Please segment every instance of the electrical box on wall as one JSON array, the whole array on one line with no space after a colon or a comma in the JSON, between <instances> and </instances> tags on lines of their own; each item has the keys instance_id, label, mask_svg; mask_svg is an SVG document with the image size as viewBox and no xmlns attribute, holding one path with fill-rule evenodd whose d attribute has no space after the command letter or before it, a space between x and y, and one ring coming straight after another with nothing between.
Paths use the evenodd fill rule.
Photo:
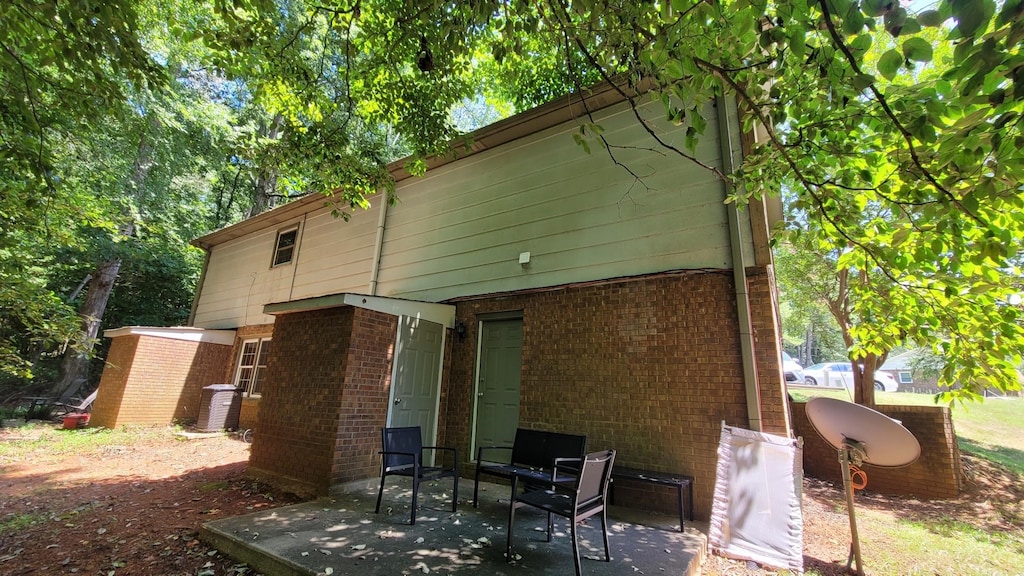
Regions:
<instances>
[{"instance_id":1,"label":"electrical box on wall","mask_svg":"<svg viewBox=\"0 0 1024 576\"><path fill-rule=\"evenodd\" d=\"M531 252L522 252L519 256L519 264L525 266L530 263L531 256Z\"/></svg>"}]
</instances>

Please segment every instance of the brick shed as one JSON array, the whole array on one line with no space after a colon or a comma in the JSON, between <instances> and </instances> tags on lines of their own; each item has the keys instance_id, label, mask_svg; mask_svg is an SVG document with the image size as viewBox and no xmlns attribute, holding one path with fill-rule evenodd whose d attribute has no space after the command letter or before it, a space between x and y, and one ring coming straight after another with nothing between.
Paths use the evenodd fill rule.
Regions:
<instances>
[{"instance_id":1,"label":"brick shed","mask_svg":"<svg viewBox=\"0 0 1024 576\"><path fill-rule=\"evenodd\" d=\"M112 339L89 425L111 428L124 424L168 424L173 422L194 420L198 415L202 388L207 385L228 382L235 332L230 330L204 330L186 327L172 328L127 327L106 331L104 335Z\"/></svg>"}]
</instances>

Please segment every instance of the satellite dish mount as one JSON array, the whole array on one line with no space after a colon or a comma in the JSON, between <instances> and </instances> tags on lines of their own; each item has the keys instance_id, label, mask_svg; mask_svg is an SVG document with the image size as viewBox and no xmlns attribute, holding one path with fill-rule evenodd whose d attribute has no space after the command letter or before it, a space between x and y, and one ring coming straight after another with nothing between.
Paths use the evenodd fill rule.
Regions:
<instances>
[{"instance_id":1,"label":"satellite dish mount","mask_svg":"<svg viewBox=\"0 0 1024 576\"><path fill-rule=\"evenodd\" d=\"M854 487L851 476L851 468L866 463L882 467L899 467L908 465L917 460L920 454L920 445L915 437L897 421L881 413L864 406L826 397L817 397L807 401L806 414L813 427L825 441L837 450L842 473L851 533L851 544L847 564L848 570L856 560L856 574L864 575L854 507Z\"/></svg>"},{"instance_id":2,"label":"satellite dish mount","mask_svg":"<svg viewBox=\"0 0 1024 576\"><path fill-rule=\"evenodd\" d=\"M838 449L838 458L841 466L851 534L851 543L846 568L850 569L856 559L856 572L859 576L864 574L854 506L854 489L851 476L851 466L860 466L863 462L866 455L863 444L854 439L844 438L842 444Z\"/></svg>"}]
</instances>

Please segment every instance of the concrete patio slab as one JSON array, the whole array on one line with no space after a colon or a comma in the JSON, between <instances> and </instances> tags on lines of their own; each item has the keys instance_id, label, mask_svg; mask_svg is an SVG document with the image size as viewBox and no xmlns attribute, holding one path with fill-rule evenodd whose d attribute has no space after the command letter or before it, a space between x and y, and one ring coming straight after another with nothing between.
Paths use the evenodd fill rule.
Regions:
<instances>
[{"instance_id":1,"label":"concrete patio slab","mask_svg":"<svg viewBox=\"0 0 1024 576\"><path fill-rule=\"evenodd\" d=\"M574 571L568 521L557 517L551 543L544 541L545 514L530 509L517 510L513 541L513 563L505 561L509 486L482 483L480 508L473 509L471 499L460 499L457 513L450 512L450 483L445 481L421 485L421 505L415 527L408 525L411 486L389 478L380 514L374 514L377 480L351 483L330 498L209 522L201 528L201 538L226 554L269 576L349 575L400 575L474 573L499 576L572 575ZM590 519L578 529L583 576L640 575L698 575L707 547L705 533L689 522L684 533L678 531L678 518L612 506L609 513L609 537L612 561L604 562L599 518ZM472 481L462 480L460 494L472 495Z\"/></svg>"}]
</instances>

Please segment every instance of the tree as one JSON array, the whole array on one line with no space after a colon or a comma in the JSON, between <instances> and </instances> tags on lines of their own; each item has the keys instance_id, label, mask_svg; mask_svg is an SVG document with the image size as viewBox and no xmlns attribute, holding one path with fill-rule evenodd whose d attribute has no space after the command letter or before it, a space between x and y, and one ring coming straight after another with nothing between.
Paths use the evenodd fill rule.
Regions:
<instances>
[{"instance_id":1,"label":"tree","mask_svg":"<svg viewBox=\"0 0 1024 576\"><path fill-rule=\"evenodd\" d=\"M686 126L687 146L662 150L710 170L730 186L734 203L791 188L808 225L797 233L836 255L836 271L849 277L852 358L867 359L906 342L929 343L944 360L943 381L960 383L953 396L974 399L985 385L1013 389L1024 340L1021 309L1010 297L1021 289L1017 248L1024 240L1021 182L1024 169L1024 72L1018 47L1024 35L1023 0L941 0L932 8L912 15L895 0L756 0L632 2L621 0L499 0L408 2L393 0L243 0L211 6L183 0L179 5L196 10L185 31L207 51L198 58L233 82L241 82L260 111L282 119L280 138L270 146L280 193L330 193L342 211L365 204L367 194L390 187L385 167L395 134L412 157L406 169L421 174L426 155L445 151L457 132L450 118L453 105L480 96L525 107L567 91L580 92L599 80L612 83L635 108L652 99L662 104L666 118ZM76 44L72 49L93 73L139 85L154 63L131 41L134 20L101 9L91 15L101 58L93 58ZM758 135L737 171L727 174L695 157L696 144L708 131L705 103L725 96L741 105L744 127ZM5 25L16 55L39 42L65 47L79 40L48 30L34 36L18 9L0 15L13 16L17 26ZM583 124L579 144L618 160L597 126ZM32 122L14 125L22 167L31 165ZM132 60L118 59L106 30L123 31ZM23 68L8 58L0 78L9 84ZM251 170L271 165L242 158L235 166ZM121 0L129 15L139 5ZM46 171L21 169L35 179ZM48 45L41 53L59 55Z\"/></svg>"},{"instance_id":2,"label":"tree","mask_svg":"<svg viewBox=\"0 0 1024 576\"><path fill-rule=\"evenodd\" d=\"M837 280L835 269L835 259L830 259L817 252L799 249L787 242L778 242L775 247L775 270L779 291L780 308L784 345L801 364L808 366L818 362L830 361L848 356L848 346L828 303L835 299Z\"/></svg>"},{"instance_id":3,"label":"tree","mask_svg":"<svg viewBox=\"0 0 1024 576\"><path fill-rule=\"evenodd\" d=\"M848 278L850 313L862 322L850 327L852 357L866 361L908 341L929 342L946 361L943 379L959 383L955 396L972 399L983 386L1017 387L1015 371L1024 341L1020 307L1007 305L1021 274L1013 259L1024 237L1021 205L1023 68L1018 51L1024 30L1021 1L945 0L915 15L891 0L738 1L640 3L594 0L575 2L434 2L412 7L384 0L311 6L289 3L305 14L328 13L341 19L353 57L344 62L352 96L370 122L393 123L414 108L416 121L432 118L466 92L466 73L474 67L495 83L488 93L518 95L521 106L567 87L580 91L596 78L615 82L634 105L651 96L663 103L667 117L688 126L688 149L670 150L682 159L704 165L691 153L706 130L703 103L721 95L735 96L745 111L745 127L764 129L762 144L752 148L739 172L718 175L734 186L734 202L792 187L811 225L803 233L835 252L837 271ZM412 134L418 152L447 134L441 125L424 120ZM598 131L585 130L591 144L615 156ZM433 86L437 97L426 101L407 88ZM430 49L431 69L416 70L417 57ZM858 398L871 397L858 382ZM876 29L889 34L883 46ZM255 3L254 14L271 6Z\"/></svg>"}]
</instances>

